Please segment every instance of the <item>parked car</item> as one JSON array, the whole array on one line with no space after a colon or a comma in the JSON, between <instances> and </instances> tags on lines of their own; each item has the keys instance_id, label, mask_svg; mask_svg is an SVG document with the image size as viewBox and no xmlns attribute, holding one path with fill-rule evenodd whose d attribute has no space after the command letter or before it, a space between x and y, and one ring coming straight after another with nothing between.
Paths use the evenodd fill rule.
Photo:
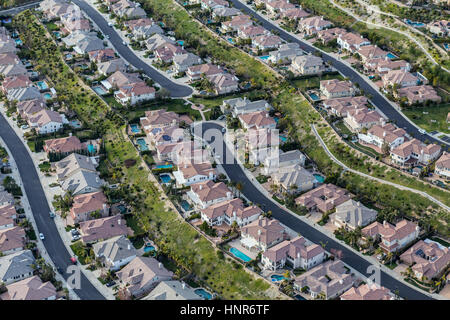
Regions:
<instances>
[{"instance_id":1,"label":"parked car","mask_svg":"<svg viewBox=\"0 0 450 320\"><path fill-rule=\"evenodd\" d=\"M23 130L27 129L30 127L27 125L22 125L21 128Z\"/></svg>"},{"instance_id":2,"label":"parked car","mask_svg":"<svg viewBox=\"0 0 450 320\"><path fill-rule=\"evenodd\" d=\"M113 25L114 24L110 22L109 21L108 26L112 27Z\"/></svg>"},{"instance_id":3,"label":"parked car","mask_svg":"<svg viewBox=\"0 0 450 320\"><path fill-rule=\"evenodd\" d=\"M107 283L106 284L107 287L111 287L116 284L116 282L112 280L113 281L110 281Z\"/></svg>"},{"instance_id":4,"label":"parked car","mask_svg":"<svg viewBox=\"0 0 450 320\"><path fill-rule=\"evenodd\" d=\"M49 212L50 218L54 218L55 217L55 213L51 211Z\"/></svg>"},{"instance_id":5,"label":"parked car","mask_svg":"<svg viewBox=\"0 0 450 320\"><path fill-rule=\"evenodd\" d=\"M127 43L124 41L121 43L125 46L127 46Z\"/></svg>"},{"instance_id":6,"label":"parked car","mask_svg":"<svg viewBox=\"0 0 450 320\"><path fill-rule=\"evenodd\" d=\"M39 233L39 237L42 241L43 239L44 241L45 237L43 233Z\"/></svg>"},{"instance_id":7,"label":"parked car","mask_svg":"<svg viewBox=\"0 0 450 320\"><path fill-rule=\"evenodd\" d=\"M76 257L71 257L70 260L73 264L77 264L77 261Z\"/></svg>"}]
</instances>

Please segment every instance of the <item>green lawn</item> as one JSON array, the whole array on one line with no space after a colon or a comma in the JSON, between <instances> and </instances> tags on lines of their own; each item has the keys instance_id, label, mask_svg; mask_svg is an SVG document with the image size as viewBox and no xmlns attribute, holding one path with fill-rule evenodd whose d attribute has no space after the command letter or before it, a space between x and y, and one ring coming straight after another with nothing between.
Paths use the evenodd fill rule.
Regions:
<instances>
[{"instance_id":1,"label":"green lawn","mask_svg":"<svg viewBox=\"0 0 450 320\"><path fill-rule=\"evenodd\" d=\"M435 131L439 131L445 133L450 134L450 124L446 123L448 113L450 112L450 103L437 106L408 108L403 109L402 112L407 116L415 123L428 132ZM436 120L436 122L432 122L432 120ZM424 115L424 112L429 113Z\"/></svg>"}]
</instances>

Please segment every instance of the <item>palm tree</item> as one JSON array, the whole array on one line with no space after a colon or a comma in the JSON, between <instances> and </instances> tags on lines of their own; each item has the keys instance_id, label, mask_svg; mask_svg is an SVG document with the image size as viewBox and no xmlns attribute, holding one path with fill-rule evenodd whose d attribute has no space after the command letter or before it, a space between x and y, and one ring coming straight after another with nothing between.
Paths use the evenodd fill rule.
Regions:
<instances>
[{"instance_id":1,"label":"palm tree","mask_svg":"<svg viewBox=\"0 0 450 320\"><path fill-rule=\"evenodd\" d=\"M241 183L240 181L236 183L236 189L237 189L239 193L238 192L238 197L240 197L242 189L243 189L243 186L242 181Z\"/></svg>"}]
</instances>

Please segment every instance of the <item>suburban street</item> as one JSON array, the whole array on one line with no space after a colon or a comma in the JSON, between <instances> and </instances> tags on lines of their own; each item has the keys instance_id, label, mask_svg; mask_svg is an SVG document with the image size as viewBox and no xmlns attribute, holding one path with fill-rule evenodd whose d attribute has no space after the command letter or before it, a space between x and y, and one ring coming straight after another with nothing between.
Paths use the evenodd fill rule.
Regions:
<instances>
[{"instance_id":1,"label":"suburban street","mask_svg":"<svg viewBox=\"0 0 450 320\"><path fill-rule=\"evenodd\" d=\"M332 249L341 251L342 255L341 260L365 276L369 277L372 274L367 272L367 269L372 263L355 252L349 249L331 237L293 215L279 205L275 203L259 190L250 180L246 175L241 167L234 158L231 160L226 157L232 153L225 151L227 147L224 140L222 146L222 150L214 152L212 147L214 154L224 155L223 159L217 160L222 166L231 181L241 182L243 186L242 192L244 196L255 204L259 204L264 211L272 211L272 217L279 220L283 224L295 231L314 243L323 243L327 252ZM419 300L432 299L430 296L407 285L385 272L380 270L381 285L393 291L398 290L401 297L411 300ZM216 137L215 133L221 134L222 126L213 122L205 122L201 124L201 130L202 138L211 137ZM213 129L208 134L204 135L209 129ZM213 142L214 138L208 141L208 143Z\"/></svg>"},{"instance_id":2,"label":"suburban street","mask_svg":"<svg viewBox=\"0 0 450 320\"><path fill-rule=\"evenodd\" d=\"M45 236L45 240L43 240L46 250L55 265L65 271L72 264L70 260L71 256L65 246L62 240L54 222L49 215L50 209L34 164L29 154L21 140L10 126L1 113L0 116L0 135L3 139L11 152L11 156L14 158L23 181L24 188L38 228L35 233L42 232ZM103 300L104 298L84 275L81 271L80 273L81 279L81 289L74 289L74 292L83 300ZM64 273L62 278L67 279L71 274Z\"/></svg>"},{"instance_id":3,"label":"suburban street","mask_svg":"<svg viewBox=\"0 0 450 320\"><path fill-rule=\"evenodd\" d=\"M108 26L107 22L102 15L83 0L73 0L73 2L81 8L89 18L93 20L105 35L110 36L109 40L116 50L125 60L136 68L144 71L144 73L164 88L170 91L172 97L175 98L186 97L192 94L193 90L188 86L178 84L169 79L154 68L145 63L140 59L136 55L131 48L123 45L123 41L113 27Z\"/></svg>"},{"instance_id":4,"label":"suburban street","mask_svg":"<svg viewBox=\"0 0 450 320\"><path fill-rule=\"evenodd\" d=\"M351 81L359 84L360 89L364 90L365 93L372 96L371 100L380 111L396 124L399 128L405 128L405 130L416 138L424 142L427 140L432 143L440 144L445 142L436 139L429 135L420 133L417 127L407 120L405 116L400 112L377 90L365 79L357 72L352 68L341 61L322 51L321 51L324 62L330 62L334 68L335 68ZM236 8L255 18L268 30L274 30L278 32L280 37L286 41L298 43L302 50L313 53L319 50L310 44L287 32L270 21L266 19L257 13L251 8L246 5L239 0L230 0ZM449 143L445 143L445 147L443 149L448 150Z\"/></svg>"}]
</instances>

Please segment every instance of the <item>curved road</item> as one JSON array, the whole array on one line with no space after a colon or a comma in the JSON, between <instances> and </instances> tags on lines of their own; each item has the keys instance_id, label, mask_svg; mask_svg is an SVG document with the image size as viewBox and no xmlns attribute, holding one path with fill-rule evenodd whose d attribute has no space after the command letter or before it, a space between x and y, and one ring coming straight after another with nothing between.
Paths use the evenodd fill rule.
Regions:
<instances>
[{"instance_id":1,"label":"curved road","mask_svg":"<svg viewBox=\"0 0 450 320\"><path fill-rule=\"evenodd\" d=\"M369 277L372 274L367 272L367 268L373 264L331 237L298 218L294 216L286 210L275 203L265 195L251 182L243 171L240 165L236 163L236 159L229 160L229 165L226 157L231 154L226 152L227 147L224 142L214 144L215 138L223 136L221 131L223 127L217 123L209 122L204 122L198 125L201 126L201 130L194 130L194 134L201 134L201 138L208 141L211 145L213 152L225 156L217 161L221 163L231 181L240 181L243 186L242 193L252 202L260 205L265 211L272 210L272 216L288 227L299 233L306 238L315 243L324 243L327 251L333 249L342 251L342 256L341 260L365 276ZM381 285L393 291L398 290L401 297L410 300L428 300L433 298L430 296L407 285L383 271L380 269L380 275ZM214 148L222 148L220 151Z\"/></svg>"},{"instance_id":2,"label":"curved road","mask_svg":"<svg viewBox=\"0 0 450 320\"><path fill-rule=\"evenodd\" d=\"M47 252L55 265L66 271L68 267L72 265L70 261L71 256L65 246L59 234L56 226L53 220L49 215L50 209L44 191L32 160L22 141L16 134L4 117L0 113L0 134L10 151L16 163L23 182L24 188L27 195L32 212L38 228L38 232L42 232L45 236L43 243ZM74 289L74 292L78 295L81 300L104 300L104 298L84 275L80 270L81 280L81 289ZM69 275L64 272L63 276L66 281Z\"/></svg>"},{"instance_id":3,"label":"curved road","mask_svg":"<svg viewBox=\"0 0 450 320\"><path fill-rule=\"evenodd\" d=\"M109 40L120 55L132 65L138 69L143 70L145 74L166 89L170 91L172 97L185 97L191 95L193 91L189 86L178 84L169 79L152 67L150 66L135 55L133 51L127 46L123 46L123 41L113 27L108 26L108 22L104 18L97 10L82 0L72 0L72 2L79 6L97 25L105 35L110 36Z\"/></svg>"},{"instance_id":4,"label":"curved road","mask_svg":"<svg viewBox=\"0 0 450 320\"><path fill-rule=\"evenodd\" d=\"M415 126L405 118L405 116L392 106L388 100L377 90L368 83L363 77L350 67L345 64L341 61L333 57L322 51L320 51L325 62L331 62L332 66L342 73L346 77L347 77L353 82L359 84L360 89L372 96L371 101L391 120L395 121L396 125L401 128L406 128L407 133L412 133L414 137L422 141L428 140L433 143L440 144L445 143L445 147L443 149L448 150L449 144L438 140L426 134L421 134ZM294 42L298 44L302 50L313 53L319 51L310 44L305 42L290 34L284 30L258 14L251 8L247 6L238 0L230 0L236 8L242 11L258 20L265 29L270 30L276 30L281 38L289 42Z\"/></svg>"}]
</instances>

